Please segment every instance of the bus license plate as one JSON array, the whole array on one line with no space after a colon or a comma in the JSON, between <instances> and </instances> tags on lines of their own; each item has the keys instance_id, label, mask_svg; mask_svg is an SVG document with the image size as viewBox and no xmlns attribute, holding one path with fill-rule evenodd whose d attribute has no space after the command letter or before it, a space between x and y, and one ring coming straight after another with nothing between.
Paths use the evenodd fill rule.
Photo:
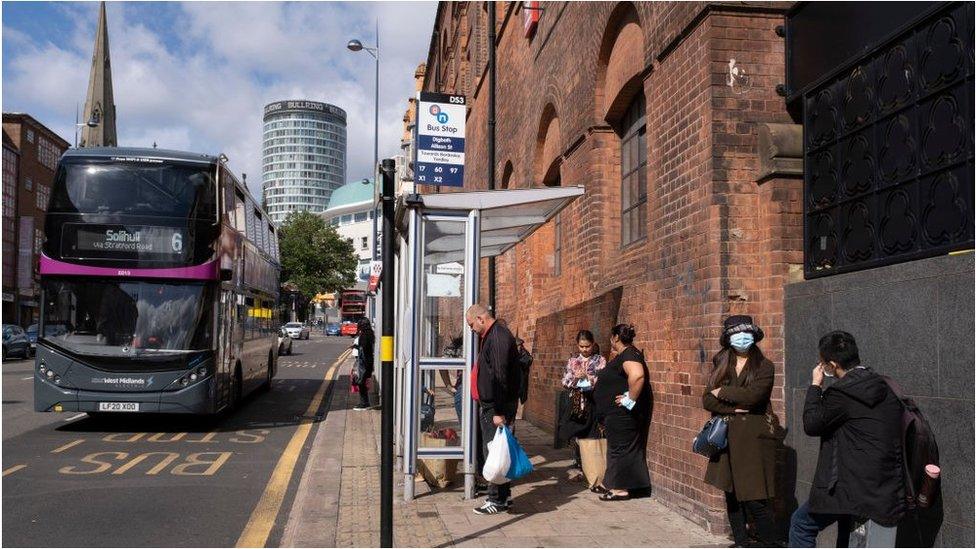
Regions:
<instances>
[{"instance_id":1,"label":"bus license plate","mask_svg":"<svg viewBox=\"0 0 976 549\"><path fill-rule=\"evenodd\" d=\"M139 403L129 402L99 402L99 411L106 412L139 412Z\"/></svg>"}]
</instances>

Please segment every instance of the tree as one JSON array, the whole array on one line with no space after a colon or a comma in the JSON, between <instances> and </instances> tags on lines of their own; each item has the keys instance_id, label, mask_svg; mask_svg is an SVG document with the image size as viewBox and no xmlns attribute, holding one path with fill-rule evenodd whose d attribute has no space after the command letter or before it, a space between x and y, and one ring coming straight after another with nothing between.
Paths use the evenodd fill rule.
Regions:
<instances>
[{"instance_id":1,"label":"tree","mask_svg":"<svg viewBox=\"0 0 976 549\"><path fill-rule=\"evenodd\" d=\"M279 246L282 268L281 279L283 284L290 284L309 300L320 292L335 292L353 285L356 279L356 271L358 260L352 244L340 236L333 227L327 224L322 217L310 212L291 212L279 229Z\"/></svg>"}]
</instances>

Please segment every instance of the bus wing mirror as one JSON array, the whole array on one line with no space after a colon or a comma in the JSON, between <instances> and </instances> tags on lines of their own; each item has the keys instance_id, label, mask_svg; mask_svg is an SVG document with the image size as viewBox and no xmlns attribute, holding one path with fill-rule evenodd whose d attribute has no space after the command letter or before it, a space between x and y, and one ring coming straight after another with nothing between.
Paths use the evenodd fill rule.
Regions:
<instances>
[{"instance_id":1,"label":"bus wing mirror","mask_svg":"<svg viewBox=\"0 0 976 549\"><path fill-rule=\"evenodd\" d=\"M221 281L228 281L232 280L233 276L232 269L226 268L221 268L219 271L219 276Z\"/></svg>"}]
</instances>

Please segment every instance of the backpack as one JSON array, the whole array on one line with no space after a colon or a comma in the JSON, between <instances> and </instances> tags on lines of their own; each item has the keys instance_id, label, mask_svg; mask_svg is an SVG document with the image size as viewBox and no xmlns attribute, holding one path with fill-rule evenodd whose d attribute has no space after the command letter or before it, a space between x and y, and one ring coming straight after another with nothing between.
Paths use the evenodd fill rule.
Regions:
<instances>
[{"instance_id":1,"label":"backpack","mask_svg":"<svg viewBox=\"0 0 976 549\"><path fill-rule=\"evenodd\" d=\"M525 349L523 340L517 338L517 363L519 367L520 378L519 401L523 404L528 400L529 373L533 360L532 355Z\"/></svg>"},{"instance_id":2,"label":"backpack","mask_svg":"<svg viewBox=\"0 0 976 549\"><path fill-rule=\"evenodd\" d=\"M939 450L934 434L928 422L912 398L905 395L899 386L891 379L885 376L881 376L892 392L900 402L903 408L901 426L903 473L905 484L906 502L909 510L915 510L919 505L918 494L922 487L926 475L925 470L926 465L939 465ZM925 507L937 497L938 487L935 494L928 494L929 500L920 506Z\"/></svg>"}]
</instances>

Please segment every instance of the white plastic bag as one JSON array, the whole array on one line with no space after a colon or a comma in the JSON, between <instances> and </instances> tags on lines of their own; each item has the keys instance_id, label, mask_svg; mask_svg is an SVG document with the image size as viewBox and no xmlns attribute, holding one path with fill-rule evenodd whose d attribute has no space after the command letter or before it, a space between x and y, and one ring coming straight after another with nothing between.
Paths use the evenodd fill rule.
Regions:
<instances>
[{"instance_id":1,"label":"white plastic bag","mask_svg":"<svg viewBox=\"0 0 976 549\"><path fill-rule=\"evenodd\" d=\"M510 480L505 476L511 466L511 460L507 436L502 427L498 427L493 439L488 444L488 454L483 467L482 474L486 481L493 484L505 484Z\"/></svg>"}]
</instances>

